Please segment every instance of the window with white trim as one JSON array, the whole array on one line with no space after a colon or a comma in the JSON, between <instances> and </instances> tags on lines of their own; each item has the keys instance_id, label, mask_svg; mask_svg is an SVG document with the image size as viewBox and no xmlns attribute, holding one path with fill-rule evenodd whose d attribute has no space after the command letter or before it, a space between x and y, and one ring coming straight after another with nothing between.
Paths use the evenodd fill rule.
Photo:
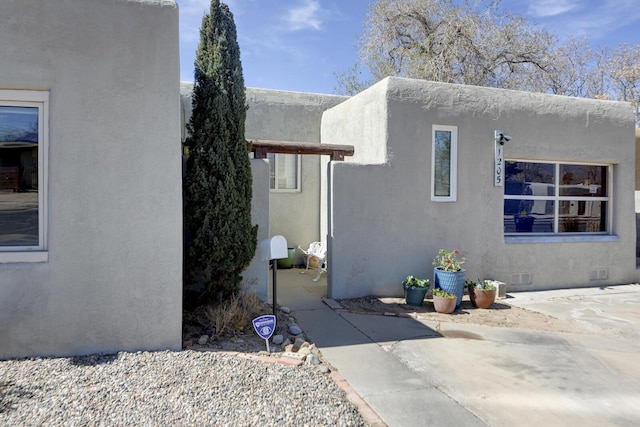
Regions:
<instances>
[{"instance_id":1,"label":"window with white trim","mask_svg":"<svg viewBox=\"0 0 640 427\"><path fill-rule=\"evenodd\" d=\"M431 200L446 202L456 201L457 191L457 126L452 126L432 125L432 150L431 179L432 183L431 190Z\"/></svg>"},{"instance_id":2,"label":"window with white trim","mask_svg":"<svg viewBox=\"0 0 640 427\"><path fill-rule=\"evenodd\" d=\"M516 160L506 160L505 165L504 210L504 234L532 233L549 234L604 234L608 232L610 212L609 187L611 169L610 165L600 164L587 164L552 162L539 162Z\"/></svg>"},{"instance_id":3,"label":"window with white trim","mask_svg":"<svg viewBox=\"0 0 640 427\"><path fill-rule=\"evenodd\" d=\"M0 90L0 261L8 262L33 261L43 261L43 257L34 257L6 256L8 252L34 252L46 250L46 209L48 134L48 113L49 93L40 91Z\"/></svg>"},{"instance_id":4,"label":"window with white trim","mask_svg":"<svg viewBox=\"0 0 640 427\"><path fill-rule=\"evenodd\" d=\"M301 156L296 154L280 154L268 153L268 157L270 166L270 188L272 191L293 192L299 192L301 187L300 182L300 170Z\"/></svg>"}]
</instances>

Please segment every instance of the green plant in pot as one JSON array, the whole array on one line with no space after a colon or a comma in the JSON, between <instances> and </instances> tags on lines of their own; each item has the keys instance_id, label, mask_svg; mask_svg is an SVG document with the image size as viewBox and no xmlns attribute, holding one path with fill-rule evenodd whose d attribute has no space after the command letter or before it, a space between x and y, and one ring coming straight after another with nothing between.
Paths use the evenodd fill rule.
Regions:
<instances>
[{"instance_id":1,"label":"green plant in pot","mask_svg":"<svg viewBox=\"0 0 640 427\"><path fill-rule=\"evenodd\" d=\"M402 283L403 287L405 291L405 300L406 304L414 306L422 306L425 296L430 284L429 279L422 279L416 276L411 275L406 277Z\"/></svg>"},{"instance_id":2,"label":"green plant in pot","mask_svg":"<svg viewBox=\"0 0 640 427\"><path fill-rule=\"evenodd\" d=\"M455 295L457 300L455 310L459 309L463 298L465 286L465 271L461 266L466 262L466 258L460 255L460 252L456 249L449 251L440 249L433 262L434 268L434 288L438 289L442 289L450 293Z\"/></svg>"},{"instance_id":3,"label":"green plant in pot","mask_svg":"<svg viewBox=\"0 0 640 427\"><path fill-rule=\"evenodd\" d=\"M470 299L474 307L479 308L490 308L494 302L496 297L496 287L492 280L486 280L479 281L466 281L466 285L468 290Z\"/></svg>"},{"instance_id":4,"label":"green plant in pot","mask_svg":"<svg viewBox=\"0 0 640 427\"><path fill-rule=\"evenodd\" d=\"M455 311L457 299L457 296L442 289L434 288L433 291L433 302L435 311L439 313L449 314Z\"/></svg>"}]
</instances>

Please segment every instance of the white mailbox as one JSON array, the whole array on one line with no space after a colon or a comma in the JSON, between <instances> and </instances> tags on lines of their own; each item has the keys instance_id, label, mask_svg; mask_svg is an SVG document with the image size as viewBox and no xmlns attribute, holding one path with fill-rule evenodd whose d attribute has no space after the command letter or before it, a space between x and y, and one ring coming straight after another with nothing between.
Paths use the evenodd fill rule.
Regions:
<instances>
[{"instance_id":1,"label":"white mailbox","mask_svg":"<svg viewBox=\"0 0 640 427\"><path fill-rule=\"evenodd\" d=\"M259 245L260 258L263 260L271 261L273 277L272 284L272 291L273 301L272 305L273 309L273 315L276 316L277 300L277 259L288 258L287 240L282 235L276 235L272 237L262 240Z\"/></svg>"},{"instance_id":2,"label":"white mailbox","mask_svg":"<svg viewBox=\"0 0 640 427\"><path fill-rule=\"evenodd\" d=\"M288 254L287 241L282 235L276 235L270 238L264 239L261 241L259 246L260 256L262 260L267 260L288 258Z\"/></svg>"}]
</instances>

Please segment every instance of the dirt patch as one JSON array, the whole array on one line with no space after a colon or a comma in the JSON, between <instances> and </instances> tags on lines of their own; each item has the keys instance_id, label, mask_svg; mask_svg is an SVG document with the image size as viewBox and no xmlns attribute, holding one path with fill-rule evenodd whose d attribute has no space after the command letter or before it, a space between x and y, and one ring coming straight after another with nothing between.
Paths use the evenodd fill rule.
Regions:
<instances>
[{"instance_id":1,"label":"dirt patch","mask_svg":"<svg viewBox=\"0 0 640 427\"><path fill-rule=\"evenodd\" d=\"M360 298L336 300L345 310L353 313L379 315L395 315L412 317L420 320L482 325L487 326L517 328L542 331L578 333L586 333L585 326L575 321L570 321L559 319L540 313L528 310L509 304L508 299L498 300L488 309L476 309L466 295L459 310L451 314L442 314L434 311L432 300L426 299L422 307L416 307L405 304L404 298L381 297L370 296Z\"/></svg>"},{"instance_id":2,"label":"dirt patch","mask_svg":"<svg viewBox=\"0 0 640 427\"><path fill-rule=\"evenodd\" d=\"M183 312L183 348L204 348L213 350L232 351L252 353L267 351L265 340L258 336L250 322L251 318L264 314L272 314L273 310L270 304L261 303L261 307L257 308L245 324L219 336L215 332L212 324L206 313L206 307L199 307L191 311ZM293 315L277 310L276 315L276 327L273 335L281 334L288 338L288 325L295 322ZM272 345L272 351L277 353L282 352L282 347ZM206 343L198 344L199 339L206 335L207 337Z\"/></svg>"}]
</instances>

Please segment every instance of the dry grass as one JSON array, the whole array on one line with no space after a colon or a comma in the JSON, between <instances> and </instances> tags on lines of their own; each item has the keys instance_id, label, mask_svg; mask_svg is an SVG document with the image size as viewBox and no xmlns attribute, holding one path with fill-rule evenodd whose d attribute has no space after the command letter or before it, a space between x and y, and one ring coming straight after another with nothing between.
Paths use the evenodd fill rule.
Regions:
<instances>
[{"instance_id":1,"label":"dry grass","mask_svg":"<svg viewBox=\"0 0 640 427\"><path fill-rule=\"evenodd\" d=\"M252 327L252 320L267 311L266 304L259 300L253 292L248 294L235 296L228 300L214 306L209 306L205 308L205 313L212 330L212 337L219 338L227 334L240 331L249 331Z\"/></svg>"}]
</instances>

